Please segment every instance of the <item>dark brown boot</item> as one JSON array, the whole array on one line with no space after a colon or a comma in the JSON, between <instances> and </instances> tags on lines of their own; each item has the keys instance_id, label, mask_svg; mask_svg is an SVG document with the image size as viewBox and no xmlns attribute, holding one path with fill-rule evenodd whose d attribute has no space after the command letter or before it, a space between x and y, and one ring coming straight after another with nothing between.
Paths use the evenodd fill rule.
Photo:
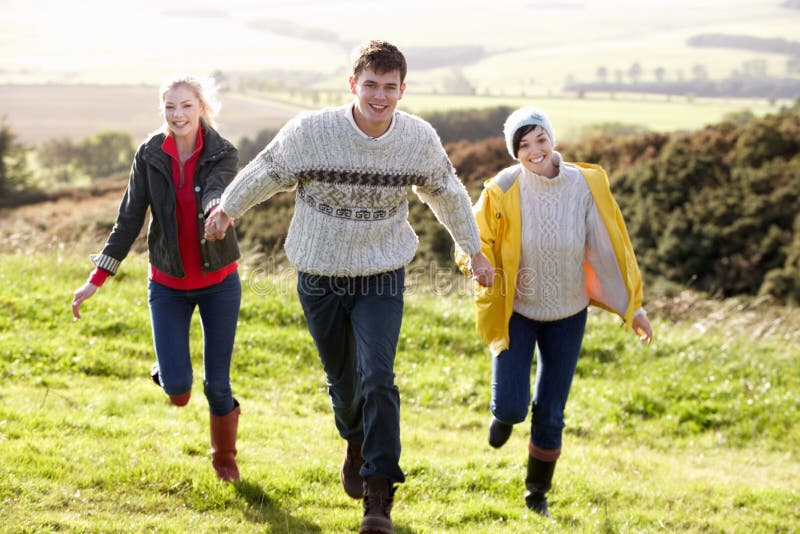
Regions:
<instances>
[{"instance_id":1,"label":"dark brown boot","mask_svg":"<svg viewBox=\"0 0 800 534\"><path fill-rule=\"evenodd\" d=\"M365 488L363 500L363 506L364 514L360 529L358 534L394 534L393 524L390 516L395 492L396 488L392 486L390 481L386 478L382 477L368 477L365 483Z\"/></svg>"},{"instance_id":2,"label":"dark brown boot","mask_svg":"<svg viewBox=\"0 0 800 534\"><path fill-rule=\"evenodd\" d=\"M239 480L240 476L235 458L237 452L236 445L238 421L240 413L239 403L234 399L235 407L231 412L223 416L210 415L210 430L212 454L212 464L218 477L225 481Z\"/></svg>"},{"instance_id":3,"label":"dark brown boot","mask_svg":"<svg viewBox=\"0 0 800 534\"><path fill-rule=\"evenodd\" d=\"M364 492L364 479L360 474L360 470L365 461L361 453L361 444L357 443L347 442L346 455L340 471L340 479L343 487L348 496L354 499L362 499Z\"/></svg>"}]
</instances>

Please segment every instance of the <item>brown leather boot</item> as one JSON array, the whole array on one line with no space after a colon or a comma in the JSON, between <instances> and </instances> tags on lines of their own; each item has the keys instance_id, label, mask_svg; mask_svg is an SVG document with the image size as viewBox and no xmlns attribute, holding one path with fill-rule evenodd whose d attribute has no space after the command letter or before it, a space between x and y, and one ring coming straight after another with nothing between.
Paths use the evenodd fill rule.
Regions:
<instances>
[{"instance_id":1,"label":"brown leather boot","mask_svg":"<svg viewBox=\"0 0 800 534\"><path fill-rule=\"evenodd\" d=\"M240 476L235 458L237 453L236 444L238 421L240 413L239 403L234 399L235 407L231 412L223 416L210 415L210 436L212 452L212 464L218 477L225 481L239 480Z\"/></svg>"},{"instance_id":2,"label":"brown leather boot","mask_svg":"<svg viewBox=\"0 0 800 534\"><path fill-rule=\"evenodd\" d=\"M360 470L365 461L361 453L361 444L357 443L347 442L346 455L340 471L340 479L343 487L348 496L354 499L362 499L364 492L364 479L360 474Z\"/></svg>"},{"instance_id":3,"label":"brown leather boot","mask_svg":"<svg viewBox=\"0 0 800 534\"><path fill-rule=\"evenodd\" d=\"M390 516L396 489L387 478L381 477L369 477L364 484L365 488L363 500L363 505L364 515L359 532L359 534L394 534L393 524Z\"/></svg>"}]
</instances>

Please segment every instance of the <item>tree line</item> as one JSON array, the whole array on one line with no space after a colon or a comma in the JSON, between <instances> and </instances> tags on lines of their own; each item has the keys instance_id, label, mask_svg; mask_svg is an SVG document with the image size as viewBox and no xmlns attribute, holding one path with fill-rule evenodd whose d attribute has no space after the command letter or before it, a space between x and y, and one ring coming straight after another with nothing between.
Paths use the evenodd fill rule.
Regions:
<instances>
[{"instance_id":1,"label":"tree line","mask_svg":"<svg viewBox=\"0 0 800 534\"><path fill-rule=\"evenodd\" d=\"M783 38L768 38L737 34L709 33L694 35L687 39L687 46L699 48L723 48L786 55L785 72L782 76L769 73L766 60L761 58L745 59L738 68L733 69L725 78L711 80L707 65L696 63L686 73L682 68L670 74L663 66L658 65L648 70L638 61L634 61L626 68L609 69L602 65L597 67L594 81L579 80L573 75L567 76L564 86L565 91L581 94L588 92L624 92L711 97L760 97L772 99L793 99L800 91L800 41L794 41Z\"/></svg>"},{"instance_id":2,"label":"tree line","mask_svg":"<svg viewBox=\"0 0 800 534\"><path fill-rule=\"evenodd\" d=\"M688 39L687 44L694 47L707 47L740 49L761 52L800 56L800 42L796 41L792 41L782 38L766 38L747 35L734 34L709 33L694 35Z\"/></svg>"},{"instance_id":3,"label":"tree line","mask_svg":"<svg viewBox=\"0 0 800 534\"><path fill-rule=\"evenodd\" d=\"M678 96L716 98L723 97L746 98L766 98L772 101L779 99L791 99L800 93L800 79L792 78L762 77L743 74L733 74L725 79L713 80L700 76L687 80L657 80L632 83L618 82L591 82L585 83L570 81L565 82L564 90L582 95L586 93L611 93L622 92L646 94L658 94ZM696 70L700 72L706 70L701 64Z\"/></svg>"},{"instance_id":4,"label":"tree line","mask_svg":"<svg viewBox=\"0 0 800 534\"><path fill-rule=\"evenodd\" d=\"M60 187L90 183L113 176L127 176L135 150L133 137L129 132L111 131L101 131L76 142L68 138L58 138L45 141L33 150L23 145L6 121L1 121L0 126L0 196L0 207L35 201L56 193Z\"/></svg>"}]
</instances>

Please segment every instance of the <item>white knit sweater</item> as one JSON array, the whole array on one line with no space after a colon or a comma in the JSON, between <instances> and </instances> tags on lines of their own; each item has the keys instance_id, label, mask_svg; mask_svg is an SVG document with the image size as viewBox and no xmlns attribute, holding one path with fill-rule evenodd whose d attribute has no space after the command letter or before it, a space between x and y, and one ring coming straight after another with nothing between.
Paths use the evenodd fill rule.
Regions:
<instances>
[{"instance_id":1,"label":"white knit sweater","mask_svg":"<svg viewBox=\"0 0 800 534\"><path fill-rule=\"evenodd\" d=\"M578 169L572 165L561 163L560 155L555 153L554 158L559 164L559 174L553 178L543 177L525 169L519 178L522 213L522 247L514 301L514 311L534 320L551 321L566 318L585 308L590 303L585 281L584 261L588 260L601 273L615 273L614 253L587 183ZM626 303L620 302L621 308L624 314ZM627 294L622 287L621 296Z\"/></svg>"},{"instance_id":2,"label":"white knit sweater","mask_svg":"<svg viewBox=\"0 0 800 534\"><path fill-rule=\"evenodd\" d=\"M284 126L269 145L237 174L222 196L221 207L231 217L238 218L249 208L278 192L296 189L296 204L285 245L288 259L298 271L329 276L361 276L394 270L411 262L416 251L418 239L407 220L408 210L407 194L411 188L432 210L460 247L470 255L480 251L480 241L468 194L457 176L434 129L425 121L407 113L396 111L389 131L377 139L369 138L356 126L352 113L352 103L345 106L301 114Z\"/></svg>"}]
</instances>

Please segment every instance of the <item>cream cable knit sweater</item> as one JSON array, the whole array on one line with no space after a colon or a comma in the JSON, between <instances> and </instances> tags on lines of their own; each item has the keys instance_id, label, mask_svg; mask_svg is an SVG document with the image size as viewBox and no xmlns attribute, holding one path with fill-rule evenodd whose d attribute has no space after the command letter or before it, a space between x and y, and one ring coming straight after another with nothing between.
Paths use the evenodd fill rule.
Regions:
<instances>
[{"instance_id":1,"label":"cream cable knit sweater","mask_svg":"<svg viewBox=\"0 0 800 534\"><path fill-rule=\"evenodd\" d=\"M361 276L394 270L411 262L416 251L418 239L407 220L408 210L407 194L410 187L429 206L460 247L470 255L480 251L480 240L466 189L457 177L436 133L428 123L412 115L397 110L389 131L377 139L368 138L356 125L352 115L352 104L301 114L285 125L269 145L242 170L222 195L221 207L230 217L238 218L249 208L279 192L296 189L296 204L285 245L287 257L298 271L329 276Z\"/></svg>"},{"instance_id":2,"label":"cream cable knit sweater","mask_svg":"<svg viewBox=\"0 0 800 534\"><path fill-rule=\"evenodd\" d=\"M561 162L560 154L554 153L554 159L559 162L559 174L551 179L533 173L525 168L520 176L520 199L522 207L522 245L520 266L515 289L514 311L534 320L552 321L572 316L590 304L585 282L584 260L589 261L598 273L619 273L615 262L613 249L586 181L576 167ZM616 288L622 300L614 305L624 313L627 306L625 287ZM616 279L610 276L603 278Z\"/></svg>"}]
</instances>

